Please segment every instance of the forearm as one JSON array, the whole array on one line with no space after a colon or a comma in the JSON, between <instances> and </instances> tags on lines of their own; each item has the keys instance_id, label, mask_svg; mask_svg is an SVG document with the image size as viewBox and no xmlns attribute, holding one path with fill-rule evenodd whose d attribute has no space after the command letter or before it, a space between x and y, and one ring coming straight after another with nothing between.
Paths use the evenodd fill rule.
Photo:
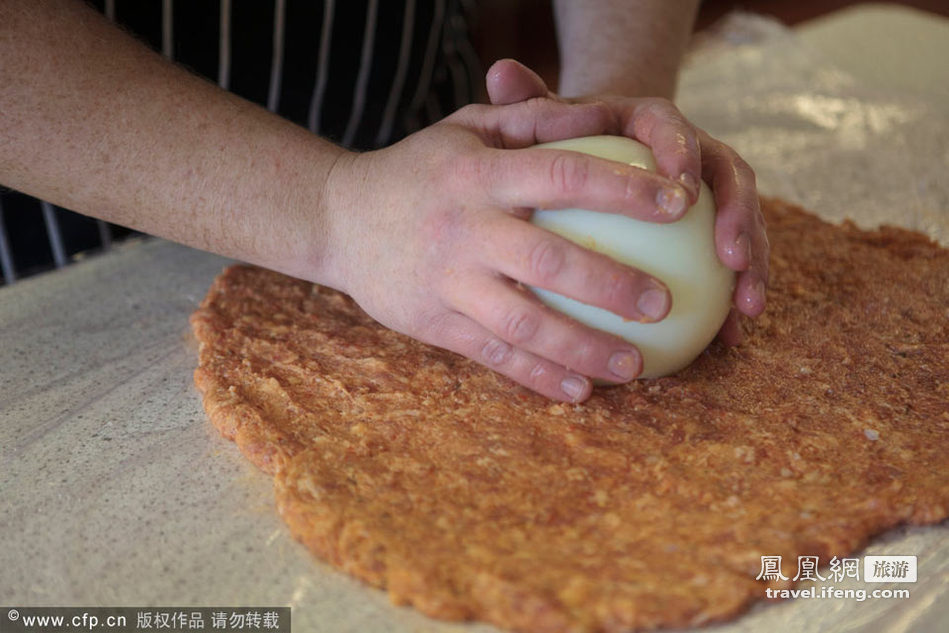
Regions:
<instances>
[{"instance_id":1,"label":"forearm","mask_svg":"<svg viewBox=\"0 0 949 633\"><path fill-rule=\"evenodd\" d=\"M597 94L613 94L629 96L654 96L671 98L674 93L678 68L689 40L699 2L695 0L586 0L582 2L571 0L554 0L561 61L559 94L570 97Z\"/></svg>"},{"instance_id":2,"label":"forearm","mask_svg":"<svg viewBox=\"0 0 949 633\"><path fill-rule=\"evenodd\" d=\"M323 264L327 243L323 184L341 149L176 67L120 31L81 2L50 0L5 0L0 12L0 183L43 198L70 209L218 253L239 258L307 278L333 277Z\"/></svg>"}]
</instances>

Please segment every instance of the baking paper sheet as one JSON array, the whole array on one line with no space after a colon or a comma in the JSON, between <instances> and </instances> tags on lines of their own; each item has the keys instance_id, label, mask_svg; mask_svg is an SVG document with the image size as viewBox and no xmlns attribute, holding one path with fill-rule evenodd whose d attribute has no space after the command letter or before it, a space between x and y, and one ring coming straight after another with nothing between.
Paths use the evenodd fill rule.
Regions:
<instances>
[{"instance_id":1,"label":"baking paper sheet","mask_svg":"<svg viewBox=\"0 0 949 633\"><path fill-rule=\"evenodd\" d=\"M390 604L384 595L315 560L293 540L275 512L270 478L255 469L207 423L190 378L197 359L187 320L226 260L159 240L129 245L105 256L0 290L0 605L224 606L291 605L294 630L308 632L494 632L484 624L443 623ZM854 217L864 227L885 221L923 230L946 243L949 232L946 175L949 171L949 118L923 101L876 93L836 70L802 47L791 32L771 22L739 17L692 59L682 78L680 106L697 123L736 147L757 170L761 192L794 200L830 218ZM908 601L803 600L758 606L735 622L709 629L718 633L753 631L942 631L949 617L949 526L897 530L874 541L865 554L917 554L919 578ZM862 581L837 584L838 588L869 588Z\"/></svg>"}]
</instances>

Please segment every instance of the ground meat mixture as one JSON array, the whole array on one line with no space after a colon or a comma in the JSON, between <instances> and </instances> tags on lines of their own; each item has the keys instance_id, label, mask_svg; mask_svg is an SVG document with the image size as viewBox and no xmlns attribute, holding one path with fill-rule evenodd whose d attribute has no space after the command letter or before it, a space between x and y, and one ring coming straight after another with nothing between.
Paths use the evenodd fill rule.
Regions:
<instances>
[{"instance_id":1,"label":"ground meat mixture","mask_svg":"<svg viewBox=\"0 0 949 633\"><path fill-rule=\"evenodd\" d=\"M385 329L338 292L260 269L236 265L220 275L191 321L202 348L196 378L210 420L258 466L274 476L278 509L295 536L322 559L434 617L480 619L521 632L610 631L697 624L734 617L771 587L787 587L791 581L759 581L763 556L783 556L783 574L793 579L798 556L818 556L821 563L856 552L874 535L900 524L938 523L949 510L949 252L919 234L894 228L864 231L849 223L837 227L783 201L763 201L773 253L767 312L744 326L747 339L735 349L714 345L677 376L600 389L583 405L555 404L472 362Z\"/></svg>"}]
</instances>

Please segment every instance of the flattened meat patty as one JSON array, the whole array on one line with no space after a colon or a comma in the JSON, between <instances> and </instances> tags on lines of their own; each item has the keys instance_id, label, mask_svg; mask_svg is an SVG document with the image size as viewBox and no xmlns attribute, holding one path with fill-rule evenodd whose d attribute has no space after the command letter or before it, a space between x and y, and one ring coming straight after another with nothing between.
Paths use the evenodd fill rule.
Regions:
<instances>
[{"instance_id":1,"label":"flattened meat patty","mask_svg":"<svg viewBox=\"0 0 949 633\"><path fill-rule=\"evenodd\" d=\"M767 313L746 328L746 341L737 348L711 347L691 366L676 376L600 389L582 406L555 404L458 355L416 342L377 324L343 294L257 268L234 266L220 275L191 321L202 348L195 378L211 421L263 470L274 475L277 505L293 534L320 557L434 617L479 619L521 631L610 631L695 624L734 617L770 586L757 580L763 555L783 555L785 575L793 579L798 556L844 557L882 531L904 523L929 524L946 518L949 500L949 252L921 235L892 227L866 232L849 223L837 227L782 201L766 200L764 205L773 252Z\"/></svg>"}]
</instances>

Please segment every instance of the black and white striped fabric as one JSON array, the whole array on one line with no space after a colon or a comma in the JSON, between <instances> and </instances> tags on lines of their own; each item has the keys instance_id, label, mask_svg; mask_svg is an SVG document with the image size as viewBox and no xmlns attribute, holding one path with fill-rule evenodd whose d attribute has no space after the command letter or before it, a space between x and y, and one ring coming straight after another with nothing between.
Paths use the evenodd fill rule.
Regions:
<instances>
[{"instance_id":1,"label":"black and white striped fabric","mask_svg":"<svg viewBox=\"0 0 949 633\"><path fill-rule=\"evenodd\" d=\"M476 0L97 0L90 3L161 54L225 88L327 138L352 149L364 150L384 146L437 120L474 99L483 73L468 34ZM54 206L0 186L0 269L5 284L34 273L66 265L76 253L105 248L129 231Z\"/></svg>"}]
</instances>

